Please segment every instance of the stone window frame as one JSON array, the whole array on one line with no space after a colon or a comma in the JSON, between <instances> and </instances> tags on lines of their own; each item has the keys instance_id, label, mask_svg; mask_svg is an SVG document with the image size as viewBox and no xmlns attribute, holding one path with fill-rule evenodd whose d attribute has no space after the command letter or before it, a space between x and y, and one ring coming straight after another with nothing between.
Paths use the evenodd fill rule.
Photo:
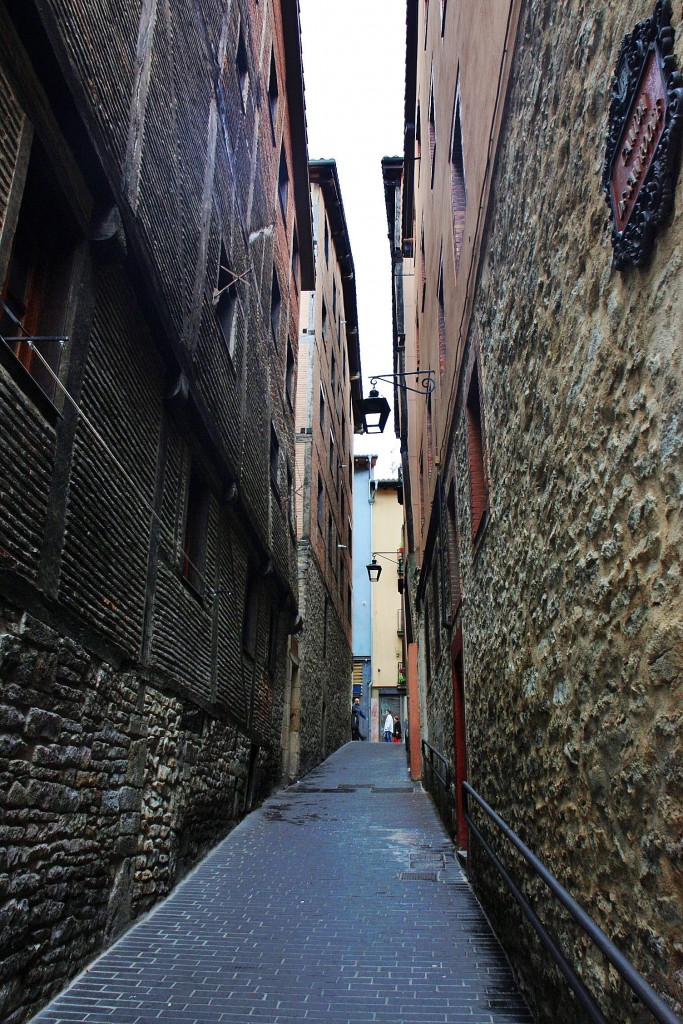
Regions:
<instances>
[{"instance_id":1,"label":"stone window frame","mask_svg":"<svg viewBox=\"0 0 683 1024\"><path fill-rule=\"evenodd\" d=\"M428 112L429 130L430 181L430 190L434 188L435 171L437 147L436 116L436 107L434 81L434 72L433 65L430 74L430 87Z\"/></svg>"},{"instance_id":2,"label":"stone window frame","mask_svg":"<svg viewBox=\"0 0 683 1024\"><path fill-rule=\"evenodd\" d=\"M456 273L457 273L462 252L467 202L467 195L462 126L462 117L459 74L455 91L450 148L451 186L451 202L453 246Z\"/></svg>"},{"instance_id":3,"label":"stone window frame","mask_svg":"<svg viewBox=\"0 0 683 1024\"><path fill-rule=\"evenodd\" d=\"M271 421L270 428L270 444L269 467L270 483L276 497L279 501L280 495L280 469L281 449L275 426Z\"/></svg>"},{"instance_id":4,"label":"stone window frame","mask_svg":"<svg viewBox=\"0 0 683 1024\"><path fill-rule=\"evenodd\" d=\"M287 338L286 355L285 378L285 393L289 407L293 412L295 397L296 371L296 362L290 335Z\"/></svg>"},{"instance_id":5,"label":"stone window frame","mask_svg":"<svg viewBox=\"0 0 683 1024\"><path fill-rule=\"evenodd\" d=\"M324 487L321 474L318 473L317 507L317 523L321 533L323 529L324 513Z\"/></svg>"},{"instance_id":6,"label":"stone window frame","mask_svg":"<svg viewBox=\"0 0 683 1024\"><path fill-rule=\"evenodd\" d=\"M440 384L443 386L446 368L447 356L447 340L445 310L444 275L443 256L443 250L441 250L439 264L439 270L437 280L437 320L439 353L438 351Z\"/></svg>"},{"instance_id":7,"label":"stone window frame","mask_svg":"<svg viewBox=\"0 0 683 1024\"><path fill-rule=\"evenodd\" d=\"M286 223L287 215L287 207L289 195L289 187L290 181L285 146L283 141L280 151L280 155L278 175L278 195L280 207L283 219Z\"/></svg>"},{"instance_id":8,"label":"stone window frame","mask_svg":"<svg viewBox=\"0 0 683 1024\"><path fill-rule=\"evenodd\" d=\"M462 578L460 560L460 533L458 519L459 498L457 478L454 472L449 481L446 493L445 509L446 523L446 542L451 612L451 622L455 619L462 602Z\"/></svg>"},{"instance_id":9,"label":"stone window frame","mask_svg":"<svg viewBox=\"0 0 683 1024\"><path fill-rule=\"evenodd\" d=\"M277 135L277 120L279 105L279 92L274 49L271 45L271 51L268 90L268 105L273 145L276 145Z\"/></svg>"},{"instance_id":10,"label":"stone window frame","mask_svg":"<svg viewBox=\"0 0 683 1024\"><path fill-rule=\"evenodd\" d=\"M463 408L468 468L470 517L473 552L477 553L491 516L491 483L489 465L488 438L483 387L483 373L481 347L476 336L471 347L464 380L463 399Z\"/></svg>"},{"instance_id":11,"label":"stone window frame","mask_svg":"<svg viewBox=\"0 0 683 1024\"><path fill-rule=\"evenodd\" d=\"M242 112L246 113L248 99L250 87L250 79L248 53L242 26L240 23L238 34L237 46L235 53L235 65L237 81L241 104Z\"/></svg>"}]
</instances>

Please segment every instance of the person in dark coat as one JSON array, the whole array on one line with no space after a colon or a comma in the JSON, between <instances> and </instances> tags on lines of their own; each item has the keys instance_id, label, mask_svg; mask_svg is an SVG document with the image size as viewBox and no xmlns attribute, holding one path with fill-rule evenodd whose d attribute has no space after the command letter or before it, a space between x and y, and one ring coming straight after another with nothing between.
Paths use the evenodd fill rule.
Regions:
<instances>
[{"instance_id":1,"label":"person in dark coat","mask_svg":"<svg viewBox=\"0 0 683 1024\"><path fill-rule=\"evenodd\" d=\"M363 740L366 738L360 734L360 718L367 719L367 717L360 706L360 700L357 696L354 700L352 707L352 740Z\"/></svg>"},{"instance_id":2,"label":"person in dark coat","mask_svg":"<svg viewBox=\"0 0 683 1024\"><path fill-rule=\"evenodd\" d=\"M394 717L393 736L393 741L396 743L401 743L402 739L402 729L401 722L399 716Z\"/></svg>"}]
</instances>

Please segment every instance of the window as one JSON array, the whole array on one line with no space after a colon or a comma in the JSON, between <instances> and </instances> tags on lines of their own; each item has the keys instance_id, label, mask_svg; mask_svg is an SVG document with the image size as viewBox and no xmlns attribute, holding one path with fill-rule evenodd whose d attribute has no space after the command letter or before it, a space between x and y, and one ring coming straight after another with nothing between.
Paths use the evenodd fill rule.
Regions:
<instances>
[{"instance_id":1,"label":"window","mask_svg":"<svg viewBox=\"0 0 683 1024\"><path fill-rule=\"evenodd\" d=\"M279 95L276 66L273 49L271 51L270 70L269 79L268 94L269 110L273 141L275 144L277 129L277 119Z\"/></svg>"},{"instance_id":2,"label":"window","mask_svg":"<svg viewBox=\"0 0 683 1024\"><path fill-rule=\"evenodd\" d=\"M429 111L429 135L430 157L430 182L432 189L434 184L435 157L436 149L435 103L434 94L434 90L433 73L430 88Z\"/></svg>"},{"instance_id":3,"label":"window","mask_svg":"<svg viewBox=\"0 0 683 1024\"><path fill-rule=\"evenodd\" d=\"M8 352L7 356L20 376L19 363L29 373L44 395L54 401L65 338L61 337L66 325L67 306L78 239L75 225L66 205L55 189L46 156L39 143L34 140L20 209L7 269L0 293L3 305L0 309L0 332L16 360ZM28 337L39 339L29 343Z\"/></svg>"},{"instance_id":4,"label":"window","mask_svg":"<svg viewBox=\"0 0 683 1024\"><path fill-rule=\"evenodd\" d=\"M342 413L341 428L341 437L342 453L342 457L345 457L346 453L346 421L344 416Z\"/></svg>"},{"instance_id":5,"label":"window","mask_svg":"<svg viewBox=\"0 0 683 1024\"><path fill-rule=\"evenodd\" d=\"M441 606L439 587L439 576L438 571L439 557L438 544L434 551L434 556L432 562L431 576L432 590L432 608L435 643L435 649L439 651L440 645L440 629L441 627L439 610Z\"/></svg>"},{"instance_id":6,"label":"window","mask_svg":"<svg viewBox=\"0 0 683 1024\"><path fill-rule=\"evenodd\" d=\"M350 622L352 618L352 594L351 587L349 584L347 594L347 617Z\"/></svg>"},{"instance_id":7,"label":"window","mask_svg":"<svg viewBox=\"0 0 683 1024\"><path fill-rule=\"evenodd\" d=\"M322 531L323 517L323 484L320 475L318 475L317 505L317 521L320 528Z\"/></svg>"},{"instance_id":8,"label":"window","mask_svg":"<svg viewBox=\"0 0 683 1024\"><path fill-rule=\"evenodd\" d=\"M229 267L224 244L221 240L220 257L217 285L214 295L214 303L219 326L231 357L234 357L236 331L235 327L237 303L237 288L234 274Z\"/></svg>"},{"instance_id":9,"label":"window","mask_svg":"<svg viewBox=\"0 0 683 1024\"><path fill-rule=\"evenodd\" d=\"M270 615L269 643L268 648L268 670L271 676L275 674L277 663L278 639L278 624L279 618L277 608L272 605Z\"/></svg>"},{"instance_id":10,"label":"window","mask_svg":"<svg viewBox=\"0 0 683 1024\"><path fill-rule=\"evenodd\" d=\"M294 483L292 471L288 462L287 467L287 483L288 505L288 511L291 527L295 528L295 502Z\"/></svg>"},{"instance_id":11,"label":"window","mask_svg":"<svg viewBox=\"0 0 683 1024\"><path fill-rule=\"evenodd\" d=\"M447 497L447 534L448 542L447 546L449 575L451 598L453 613L457 610L461 597L461 590L458 535L457 522L457 503L455 481L452 480Z\"/></svg>"},{"instance_id":12,"label":"window","mask_svg":"<svg viewBox=\"0 0 683 1024\"><path fill-rule=\"evenodd\" d=\"M329 233L328 226L327 217L325 217L324 224L324 248L325 260L327 264L329 261Z\"/></svg>"},{"instance_id":13,"label":"window","mask_svg":"<svg viewBox=\"0 0 683 1024\"><path fill-rule=\"evenodd\" d=\"M437 291L439 354L439 365L440 381L443 386L447 355L447 346L445 316L443 261L441 257L440 262Z\"/></svg>"},{"instance_id":14,"label":"window","mask_svg":"<svg viewBox=\"0 0 683 1024\"><path fill-rule=\"evenodd\" d=\"M352 552L353 543L353 539L352 526L349 520L348 527L348 549Z\"/></svg>"},{"instance_id":15,"label":"window","mask_svg":"<svg viewBox=\"0 0 683 1024\"><path fill-rule=\"evenodd\" d=\"M292 275L297 286L299 281L300 253L297 230L294 228L292 246L292 256L291 265Z\"/></svg>"},{"instance_id":16,"label":"window","mask_svg":"<svg viewBox=\"0 0 683 1024\"><path fill-rule=\"evenodd\" d=\"M193 461L191 465L187 491L183 552L182 575L198 594L203 593L209 501L209 489Z\"/></svg>"},{"instance_id":17,"label":"window","mask_svg":"<svg viewBox=\"0 0 683 1024\"><path fill-rule=\"evenodd\" d=\"M336 280L333 279L333 292L332 299L333 319L337 320L336 319L337 305L337 293Z\"/></svg>"},{"instance_id":18,"label":"window","mask_svg":"<svg viewBox=\"0 0 683 1024\"><path fill-rule=\"evenodd\" d=\"M475 362L472 373L467 396L466 410L470 491L472 534L475 539L483 522L488 501L488 490L485 467L485 453L483 425L482 421L478 362Z\"/></svg>"},{"instance_id":19,"label":"window","mask_svg":"<svg viewBox=\"0 0 683 1024\"><path fill-rule=\"evenodd\" d=\"M236 57L236 68L243 113L246 109L247 102L249 91L249 73L247 51L243 34L240 27Z\"/></svg>"},{"instance_id":20,"label":"window","mask_svg":"<svg viewBox=\"0 0 683 1024\"><path fill-rule=\"evenodd\" d=\"M285 392L289 404L293 409L294 401L295 367L294 355L291 344L291 339L288 337L287 344L286 371L285 372Z\"/></svg>"},{"instance_id":21,"label":"window","mask_svg":"<svg viewBox=\"0 0 683 1024\"><path fill-rule=\"evenodd\" d=\"M242 640L244 650L251 656L255 655L258 623L258 578L254 570L250 567L247 574L244 610Z\"/></svg>"},{"instance_id":22,"label":"window","mask_svg":"<svg viewBox=\"0 0 683 1024\"><path fill-rule=\"evenodd\" d=\"M271 299L271 323L273 338L277 348L278 342L279 325L281 310L281 293L275 268L273 268Z\"/></svg>"},{"instance_id":23,"label":"window","mask_svg":"<svg viewBox=\"0 0 683 1024\"><path fill-rule=\"evenodd\" d=\"M284 219L286 219L287 211L287 204L289 188L289 177L288 173L285 149L283 144L281 149L279 171L278 186L280 205Z\"/></svg>"},{"instance_id":24,"label":"window","mask_svg":"<svg viewBox=\"0 0 683 1024\"><path fill-rule=\"evenodd\" d=\"M325 427L325 398L323 388L321 383L320 389L319 410L319 420L320 430L323 434Z\"/></svg>"},{"instance_id":25,"label":"window","mask_svg":"<svg viewBox=\"0 0 683 1024\"><path fill-rule=\"evenodd\" d=\"M332 517L331 513L328 513L327 543L328 553L328 557L331 564L333 564L333 524Z\"/></svg>"},{"instance_id":26,"label":"window","mask_svg":"<svg viewBox=\"0 0 683 1024\"><path fill-rule=\"evenodd\" d=\"M418 165L417 170L417 179L418 187L420 182L421 162L421 112L419 103L418 102L416 121L415 146L415 159Z\"/></svg>"},{"instance_id":27,"label":"window","mask_svg":"<svg viewBox=\"0 0 683 1024\"><path fill-rule=\"evenodd\" d=\"M335 445L334 438L332 433L330 430L329 443L329 461L330 469L333 480L335 479L336 473L336 468Z\"/></svg>"},{"instance_id":28,"label":"window","mask_svg":"<svg viewBox=\"0 0 683 1024\"><path fill-rule=\"evenodd\" d=\"M342 557L340 555L340 586L339 584L340 593L343 594L346 586L345 581L345 565Z\"/></svg>"},{"instance_id":29,"label":"window","mask_svg":"<svg viewBox=\"0 0 683 1024\"><path fill-rule=\"evenodd\" d=\"M328 314L326 304L323 299L322 306L322 334L323 342L327 341L328 329Z\"/></svg>"},{"instance_id":30,"label":"window","mask_svg":"<svg viewBox=\"0 0 683 1024\"><path fill-rule=\"evenodd\" d=\"M451 195L453 235L456 269L458 268L463 243L466 205L466 195L460 111L460 100L459 95L456 99L451 144Z\"/></svg>"},{"instance_id":31,"label":"window","mask_svg":"<svg viewBox=\"0 0 683 1024\"><path fill-rule=\"evenodd\" d=\"M441 34L443 37L445 30L445 26L447 7L447 0L441 0Z\"/></svg>"},{"instance_id":32,"label":"window","mask_svg":"<svg viewBox=\"0 0 683 1024\"><path fill-rule=\"evenodd\" d=\"M337 379L337 375L336 360L334 353L332 353L331 360L331 386L333 393L336 392Z\"/></svg>"},{"instance_id":33,"label":"window","mask_svg":"<svg viewBox=\"0 0 683 1024\"><path fill-rule=\"evenodd\" d=\"M279 493L279 475L280 447L276 432L272 423L271 425L270 450L270 477L271 483L275 491Z\"/></svg>"}]
</instances>

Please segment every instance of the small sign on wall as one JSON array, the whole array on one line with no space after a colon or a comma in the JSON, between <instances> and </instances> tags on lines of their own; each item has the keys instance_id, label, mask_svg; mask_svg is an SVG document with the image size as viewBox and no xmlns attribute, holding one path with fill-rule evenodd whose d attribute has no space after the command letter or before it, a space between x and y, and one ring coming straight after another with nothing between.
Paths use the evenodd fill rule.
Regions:
<instances>
[{"instance_id":1,"label":"small sign on wall","mask_svg":"<svg viewBox=\"0 0 683 1024\"><path fill-rule=\"evenodd\" d=\"M652 16L638 23L622 43L613 80L606 152L602 183L613 220L613 266L620 270L629 265L643 266L649 258L657 231L671 211L683 123L683 79L675 64L670 0L657 0Z\"/></svg>"}]
</instances>

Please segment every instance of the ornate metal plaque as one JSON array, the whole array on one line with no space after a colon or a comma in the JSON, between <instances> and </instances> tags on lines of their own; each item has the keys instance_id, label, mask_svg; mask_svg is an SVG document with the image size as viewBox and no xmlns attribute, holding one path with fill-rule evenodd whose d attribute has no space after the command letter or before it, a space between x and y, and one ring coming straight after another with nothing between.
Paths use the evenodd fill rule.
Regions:
<instances>
[{"instance_id":1,"label":"ornate metal plaque","mask_svg":"<svg viewBox=\"0 0 683 1024\"><path fill-rule=\"evenodd\" d=\"M656 231L670 213L678 164L679 145L683 126L683 78L675 66L670 0L657 0L653 16L640 22L622 43L613 80L606 154L602 183L613 218L613 263L617 270L629 265L643 266L650 254Z\"/></svg>"}]
</instances>

